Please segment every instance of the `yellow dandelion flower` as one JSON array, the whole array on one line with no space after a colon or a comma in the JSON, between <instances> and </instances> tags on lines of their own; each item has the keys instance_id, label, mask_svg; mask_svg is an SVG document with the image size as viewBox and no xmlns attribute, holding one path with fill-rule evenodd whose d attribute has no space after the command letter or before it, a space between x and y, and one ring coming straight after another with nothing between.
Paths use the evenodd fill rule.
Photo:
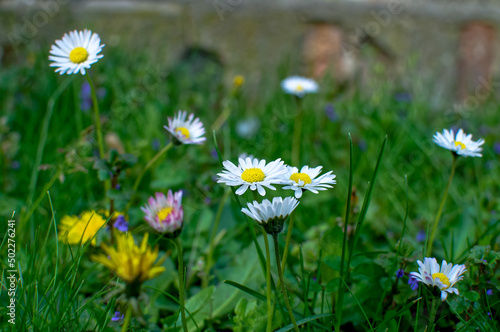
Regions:
<instances>
[{"instance_id":1,"label":"yellow dandelion flower","mask_svg":"<svg viewBox=\"0 0 500 332\"><path fill-rule=\"evenodd\" d=\"M96 240L95 236L100 229L105 225L106 221L103 217L94 211L85 211L79 216L64 216L59 227L59 240L71 244L76 244L85 243L91 239L92 239L91 245L96 246Z\"/></svg>"},{"instance_id":2,"label":"yellow dandelion flower","mask_svg":"<svg viewBox=\"0 0 500 332\"><path fill-rule=\"evenodd\" d=\"M240 87L245 83L245 79L244 76L240 75L236 75L233 80L233 85L235 88L239 88Z\"/></svg>"},{"instance_id":3,"label":"yellow dandelion flower","mask_svg":"<svg viewBox=\"0 0 500 332\"><path fill-rule=\"evenodd\" d=\"M129 284L136 283L142 283L159 275L165 271L165 268L161 265L164 260L164 257L155 263L159 250L157 246L153 249L148 244L148 233L145 234L139 247L135 244L133 236L129 233L118 233L116 239L116 247L111 247L103 244L102 248L105 254L94 255L90 258L104 265L117 275L121 279Z\"/></svg>"}]
</instances>

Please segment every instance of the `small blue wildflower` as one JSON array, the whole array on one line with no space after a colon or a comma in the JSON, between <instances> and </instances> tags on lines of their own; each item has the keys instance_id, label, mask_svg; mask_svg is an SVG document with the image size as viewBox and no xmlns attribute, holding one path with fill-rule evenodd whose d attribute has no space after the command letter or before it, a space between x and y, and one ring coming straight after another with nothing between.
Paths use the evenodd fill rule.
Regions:
<instances>
[{"instance_id":1,"label":"small blue wildflower","mask_svg":"<svg viewBox=\"0 0 500 332\"><path fill-rule=\"evenodd\" d=\"M493 295L493 289L490 289L486 291L486 294L489 296Z\"/></svg>"},{"instance_id":2,"label":"small blue wildflower","mask_svg":"<svg viewBox=\"0 0 500 332\"><path fill-rule=\"evenodd\" d=\"M120 311L116 311L114 316L111 319L111 321L118 321L124 319L124 315L123 313L120 317Z\"/></svg>"},{"instance_id":3,"label":"small blue wildflower","mask_svg":"<svg viewBox=\"0 0 500 332\"><path fill-rule=\"evenodd\" d=\"M210 153L211 157L215 159L218 159L218 154L216 149L215 148L211 150Z\"/></svg>"},{"instance_id":4,"label":"small blue wildflower","mask_svg":"<svg viewBox=\"0 0 500 332\"><path fill-rule=\"evenodd\" d=\"M422 242L425 241L426 236L426 232L424 230L420 230L417 234L416 239L418 242Z\"/></svg>"},{"instance_id":5,"label":"small blue wildflower","mask_svg":"<svg viewBox=\"0 0 500 332\"><path fill-rule=\"evenodd\" d=\"M495 144L494 142L493 148L494 152L499 155L500 155L500 142L496 142Z\"/></svg>"},{"instance_id":6,"label":"small blue wildflower","mask_svg":"<svg viewBox=\"0 0 500 332\"><path fill-rule=\"evenodd\" d=\"M407 92L399 92L394 94L394 100L398 102L408 102L412 101L412 97L411 93Z\"/></svg>"},{"instance_id":7,"label":"small blue wildflower","mask_svg":"<svg viewBox=\"0 0 500 332\"><path fill-rule=\"evenodd\" d=\"M408 282L408 283L410 286L412 290L417 290L419 286L418 285L418 280L412 276L410 276Z\"/></svg>"},{"instance_id":8,"label":"small blue wildflower","mask_svg":"<svg viewBox=\"0 0 500 332\"><path fill-rule=\"evenodd\" d=\"M81 87L80 94L80 107L82 111L88 111L92 106L91 90L90 86L88 82L84 82Z\"/></svg>"},{"instance_id":9,"label":"small blue wildflower","mask_svg":"<svg viewBox=\"0 0 500 332\"><path fill-rule=\"evenodd\" d=\"M123 215L119 215L116 219L113 225L116 229L122 232L124 232L128 231L129 225L124 216Z\"/></svg>"},{"instance_id":10,"label":"small blue wildflower","mask_svg":"<svg viewBox=\"0 0 500 332\"><path fill-rule=\"evenodd\" d=\"M403 277L404 275L404 271L403 269L399 269L396 273L396 277L399 278Z\"/></svg>"},{"instance_id":11,"label":"small blue wildflower","mask_svg":"<svg viewBox=\"0 0 500 332\"><path fill-rule=\"evenodd\" d=\"M367 142L361 139L358 144L359 147L361 151L366 151L367 147Z\"/></svg>"},{"instance_id":12,"label":"small blue wildflower","mask_svg":"<svg viewBox=\"0 0 500 332\"><path fill-rule=\"evenodd\" d=\"M159 140L155 138L155 139L152 140L152 147L154 151L158 151L160 148L160 142Z\"/></svg>"},{"instance_id":13,"label":"small blue wildflower","mask_svg":"<svg viewBox=\"0 0 500 332\"><path fill-rule=\"evenodd\" d=\"M10 165L11 169L16 170L18 170L20 167L20 162L18 161L12 161Z\"/></svg>"},{"instance_id":14,"label":"small blue wildflower","mask_svg":"<svg viewBox=\"0 0 500 332\"><path fill-rule=\"evenodd\" d=\"M325 114L330 121L335 123L336 122L339 120L339 117L335 110L335 106L332 104L327 104L324 110Z\"/></svg>"}]
</instances>

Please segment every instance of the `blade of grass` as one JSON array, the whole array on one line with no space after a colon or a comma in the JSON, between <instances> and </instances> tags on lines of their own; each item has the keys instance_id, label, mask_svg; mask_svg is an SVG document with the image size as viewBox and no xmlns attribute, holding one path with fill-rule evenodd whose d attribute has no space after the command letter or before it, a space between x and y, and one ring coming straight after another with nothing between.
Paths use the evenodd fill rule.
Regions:
<instances>
[{"instance_id":1,"label":"blade of grass","mask_svg":"<svg viewBox=\"0 0 500 332\"><path fill-rule=\"evenodd\" d=\"M349 164L349 177L347 199L346 210L345 214L344 227L344 231L342 245L342 249L340 271L340 276L345 277L344 271L345 259L347 247L347 240L348 226L352 194L353 167L353 147L351 133L348 134L350 155ZM335 318L335 331L340 331L340 328L342 313L344 290L342 286L342 282L339 278L338 296L337 301L337 308Z\"/></svg>"},{"instance_id":2,"label":"blade of grass","mask_svg":"<svg viewBox=\"0 0 500 332\"><path fill-rule=\"evenodd\" d=\"M359 307L362 312L363 316L364 314L365 319L370 327L370 331L373 331L373 327L370 322L368 317L361 304L358 300L354 294L342 278L341 279L344 285L351 295Z\"/></svg>"}]
</instances>

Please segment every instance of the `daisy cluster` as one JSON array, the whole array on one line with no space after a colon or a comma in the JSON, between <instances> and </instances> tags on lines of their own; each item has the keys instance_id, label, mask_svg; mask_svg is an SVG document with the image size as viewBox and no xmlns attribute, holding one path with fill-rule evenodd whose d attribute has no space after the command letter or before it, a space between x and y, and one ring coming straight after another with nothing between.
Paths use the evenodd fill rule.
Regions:
<instances>
[{"instance_id":1,"label":"daisy cluster","mask_svg":"<svg viewBox=\"0 0 500 332\"><path fill-rule=\"evenodd\" d=\"M304 166L300 169L285 164L280 158L270 162L251 157L238 159L238 166L229 161L223 161L223 171L219 173L217 182L233 187L238 187L235 192L238 195L242 195L249 189L257 192L262 196L266 196L266 189L276 190L275 185L281 185L284 190L294 190L294 197L276 197L271 201L264 199L261 204L255 200L251 203L247 203L247 208L243 208L242 212L253 219L269 233L278 233L282 231L284 221L297 207L300 199L305 191L316 193L326 190L336 183L335 176L332 171L320 175L323 166L314 167Z\"/></svg>"}]
</instances>

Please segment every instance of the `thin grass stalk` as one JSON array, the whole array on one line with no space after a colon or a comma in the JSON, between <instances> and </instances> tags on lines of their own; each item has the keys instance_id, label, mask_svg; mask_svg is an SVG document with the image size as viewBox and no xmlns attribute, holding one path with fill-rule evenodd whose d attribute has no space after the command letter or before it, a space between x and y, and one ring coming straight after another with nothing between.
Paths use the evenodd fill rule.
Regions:
<instances>
[{"instance_id":1,"label":"thin grass stalk","mask_svg":"<svg viewBox=\"0 0 500 332\"><path fill-rule=\"evenodd\" d=\"M288 295L285 284L284 283L284 278L280 263L279 245L278 242L278 234L274 233L276 234L273 234L274 245L276 260L277 270L278 268L279 281L287 309L291 320L293 325L296 332L299 332L299 330L292 310L288 296Z\"/></svg>"},{"instance_id":2,"label":"thin grass stalk","mask_svg":"<svg viewBox=\"0 0 500 332\"><path fill-rule=\"evenodd\" d=\"M349 170L349 178L346 209L344 224L344 229L342 246L342 250L340 270L340 274L338 291L337 306L335 318L335 331L340 331L341 319L342 315L342 311L344 292L344 288L342 278L345 279L344 270L345 259L347 247L347 234L350 212L351 206L352 190L353 168L352 155L353 157L353 147L351 133L348 134L349 142L350 157Z\"/></svg>"},{"instance_id":3,"label":"thin grass stalk","mask_svg":"<svg viewBox=\"0 0 500 332\"><path fill-rule=\"evenodd\" d=\"M213 253L215 249L215 245L214 242L220 222L221 217L225 203L229 195L230 190L226 190L219 204L216 214L213 226L211 231L209 243L209 248L207 256L207 260L205 270L205 276L202 282L202 287L205 288L209 285L209 276L210 272L213 262Z\"/></svg>"},{"instance_id":4,"label":"thin grass stalk","mask_svg":"<svg viewBox=\"0 0 500 332\"><path fill-rule=\"evenodd\" d=\"M430 236L427 249L427 254L431 256L432 252L433 244L438 226L447 197L450 186L455 173L456 165L457 160L458 158L456 154L453 154L453 159L452 166L449 179L448 180L440 205L437 213L432 227Z\"/></svg>"},{"instance_id":5,"label":"thin grass stalk","mask_svg":"<svg viewBox=\"0 0 500 332\"><path fill-rule=\"evenodd\" d=\"M268 236L263 227L261 228L263 235L265 245L266 257L266 286L267 308L267 332L272 332L273 320L273 315L274 309L272 303L272 296L271 273L271 261L269 245Z\"/></svg>"},{"instance_id":6,"label":"thin grass stalk","mask_svg":"<svg viewBox=\"0 0 500 332\"><path fill-rule=\"evenodd\" d=\"M281 263L281 267L284 272L286 268L286 263L289 250L289 245L291 240L292 232L295 216L295 210L291 212L287 233L286 240L285 244L284 251Z\"/></svg>"},{"instance_id":7,"label":"thin grass stalk","mask_svg":"<svg viewBox=\"0 0 500 332\"><path fill-rule=\"evenodd\" d=\"M175 238L177 239L172 240L176 247L178 252L178 260L179 282L179 298L181 317L184 332L188 332L184 303L185 299L184 278L183 254L182 250L182 246L179 237Z\"/></svg>"}]
</instances>

